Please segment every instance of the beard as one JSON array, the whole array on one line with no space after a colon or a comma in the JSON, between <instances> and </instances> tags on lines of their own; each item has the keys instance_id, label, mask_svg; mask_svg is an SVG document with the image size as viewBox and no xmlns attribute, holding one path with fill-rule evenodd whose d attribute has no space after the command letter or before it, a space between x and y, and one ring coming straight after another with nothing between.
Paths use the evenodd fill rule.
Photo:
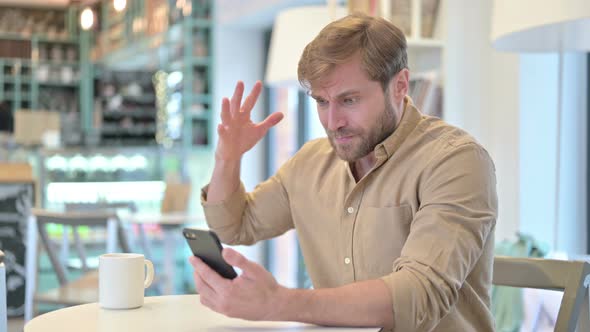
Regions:
<instances>
[{"instance_id":1,"label":"beard","mask_svg":"<svg viewBox=\"0 0 590 332\"><path fill-rule=\"evenodd\" d=\"M376 146L382 142L394 132L397 121L395 110L388 98L385 98L385 102L384 109L380 116L370 129L366 130L356 128L344 127L334 131L326 131L330 143L339 158L348 162L353 162L362 158L373 152ZM340 144L335 142L336 138L347 137L352 136L351 142Z\"/></svg>"}]
</instances>

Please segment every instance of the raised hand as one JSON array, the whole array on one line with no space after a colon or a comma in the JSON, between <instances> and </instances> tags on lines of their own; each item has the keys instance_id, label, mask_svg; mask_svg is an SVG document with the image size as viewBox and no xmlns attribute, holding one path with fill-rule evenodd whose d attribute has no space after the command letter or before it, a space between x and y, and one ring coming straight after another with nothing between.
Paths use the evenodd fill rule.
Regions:
<instances>
[{"instance_id":1,"label":"raised hand","mask_svg":"<svg viewBox=\"0 0 590 332\"><path fill-rule=\"evenodd\" d=\"M262 83L258 80L242 104L242 98L244 90L244 86L243 82L239 81L236 86L232 99L222 98L221 122L217 129L219 137L216 153L216 159L226 161L236 161L241 159L242 155L253 147L256 143L260 141L270 128L282 120L283 114L279 112L272 113L260 123L253 123L251 119L251 111L255 104L259 96L262 89Z\"/></svg>"}]
</instances>

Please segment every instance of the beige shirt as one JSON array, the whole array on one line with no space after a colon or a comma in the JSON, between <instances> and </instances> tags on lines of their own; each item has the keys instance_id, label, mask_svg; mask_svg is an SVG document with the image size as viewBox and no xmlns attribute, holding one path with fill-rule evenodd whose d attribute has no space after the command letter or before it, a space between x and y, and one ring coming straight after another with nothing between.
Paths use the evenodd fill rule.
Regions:
<instances>
[{"instance_id":1,"label":"beige shirt","mask_svg":"<svg viewBox=\"0 0 590 332\"><path fill-rule=\"evenodd\" d=\"M296 228L308 272L315 288L335 287L363 280L382 278L389 288L392 297L395 331L475 331L479 332L494 331L490 308L490 295L497 202L494 164L487 152L468 134L436 118L423 115L414 107L409 99L400 123L393 134L375 148L377 162L374 168L357 183L348 163L339 159L326 138L310 141L273 176L259 185L250 193L245 192L243 185L222 203L207 204L205 188L202 197L207 221L223 242L230 244L250 244L279 235L292 228Z\"/></svg>"}]
</instances>

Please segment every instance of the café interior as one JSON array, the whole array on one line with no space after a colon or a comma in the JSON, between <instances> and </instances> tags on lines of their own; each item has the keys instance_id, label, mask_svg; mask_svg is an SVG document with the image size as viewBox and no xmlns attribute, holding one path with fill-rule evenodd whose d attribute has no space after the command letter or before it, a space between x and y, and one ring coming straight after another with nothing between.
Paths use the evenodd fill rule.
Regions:
<instances>
[{"instance_id":1,"label":"caf\u00e9 interior","mask_svg":"<svg viewBox=\"0 0 590 332\"><path fill-rule=\"evenodd\" d=\"M222 98L231 96L237 80L243 81L247 91L259 80L264 87L251 116L257 122L274 112L282 112L285 118L242 158L241 179L247 191L274 174L306 141L327 136L317 116L316 103L298 83L297 62L305 45L327 24L356 10L391 21L406 34L410 77L409 94L422 113L439 118L470 133L487 149L495 164L499 209L495 231L495 253L499 257L494 263L492 309L498 331L572 331L577 323L579 331L590 330L588 289L590 270L588 175L590 71L590 2L583 0L347 0L0 0L0 260L0 331L22 331L37 318L74 306L98 302L98 256L110 252L139 253L154 263L154 281L145 291L146 298L197 293L188 257L193 255L182 234L183 227L208 228L200 200L201 189L209 182L214 165ZM274 239L234 248L272 273L279 284L293 288L312 288L294 229Z\"/></svg>"}]
</instances>

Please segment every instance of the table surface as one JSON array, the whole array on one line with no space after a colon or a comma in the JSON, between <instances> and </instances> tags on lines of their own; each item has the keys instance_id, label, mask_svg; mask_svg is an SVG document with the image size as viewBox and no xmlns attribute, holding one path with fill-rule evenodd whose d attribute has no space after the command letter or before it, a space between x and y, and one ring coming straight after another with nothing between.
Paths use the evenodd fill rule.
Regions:
<instances>
[{"instance_id":1,"label":"table surface","mask_svg":"<svg viewBox=\"0 0 590 332\"><path fill-rule=\"evenodd\" d=\"M144 332L161 331L193 332L198 331L224 332L287 331L322 332L328 331L359 332L378 332L381 328L351 328L323 327L298 323L284 322L255 322L232 318L219 314L201 305L198 295L174 295L168 296L146 297L143 306L137 309L121 310L111 310L103 309L96 303L81 305L58 310L39 316L27 323L24 332L50 331L59 331L63 332L76 331L102 331L115 332L140 331Z\"/></svg>"}]
</instances>

